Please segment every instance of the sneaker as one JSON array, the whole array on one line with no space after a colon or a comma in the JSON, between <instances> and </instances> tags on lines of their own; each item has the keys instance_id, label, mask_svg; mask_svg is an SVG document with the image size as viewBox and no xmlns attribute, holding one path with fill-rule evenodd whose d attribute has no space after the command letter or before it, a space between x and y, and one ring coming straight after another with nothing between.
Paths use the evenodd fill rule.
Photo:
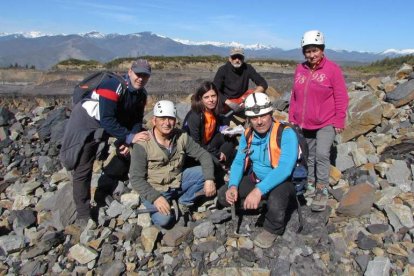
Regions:
<instances>
[{"instance_id":1,"label":"sneaker","mask_svg":"<svg viewBox=\"0 0 414 276\"><path fill-rule=\"evenodd\" d=\"M317 212L324 211L326 208L328 197L328 192L327 188L322 188L324 189L317 189L313 200L311 206L311 210Z\"/></svg>"},{"instance_id":2,"label":"sneaker","mask_svg":"<svg viewBox=\"0 0 414 276\"><path fill-rule=\"evenodd\" d=\"M276 240L278 236L275 234L271 233L266 230L263 229L255 238L254 240L254 244L259 247L265 249L270 248L275 240Z\"/></svg>"}]
</instances>

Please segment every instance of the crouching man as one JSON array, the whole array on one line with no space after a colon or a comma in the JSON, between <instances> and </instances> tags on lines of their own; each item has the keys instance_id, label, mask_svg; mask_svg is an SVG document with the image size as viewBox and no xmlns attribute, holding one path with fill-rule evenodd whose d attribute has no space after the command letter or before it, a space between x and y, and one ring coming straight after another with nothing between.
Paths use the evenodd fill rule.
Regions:
<instances>
[{"instance_id":1,"label":"crouching man","mask_svg":"<svg viewBox=\"0 0 414 276\"><path fill-rule=\"evenodd\" d=\"M154 107L152 120L153 128L150 132L150 139L134 145L131 154L130 179L132 187L138 192L143 200L144 206L148 209L154 209L156 206L156 211L150 215L153 223L162 227L168 227L174 225L175 217L171 208L172 200L178 200L182 213L192 206L197 195L204 194L207 198L216 195L216 188L214 176L214 167L212 159L209 153L202 148L195 142L186 133L175 127L176 123L176 107L172 101L163 100L156 103ZM200 162L201 166L197 166L189 168L183 168L186 155L194 158Z\"/></svg>"},{"instance_id":2,"label":"crouching man","mask_svg":"<svg viewBox=\"0 0 414 276\"><path fill-rule=\"evenodd\" d=\"M254 243L261 248L267 248L271 247L277 236L283 234L292 210L296 208L296 194L294 186L289 179L296 164L298 153L298 142L295 132L287 127L282 130L280 147L277 142L278 129L280 125L279 121L274 121L272 116L273 110L271 103L267 95L263 93L257 92L248 96L245 101L245 114L251 127L247 129L241 137L238 150L230 171L230 178L228 187L224 186L218 191L218 202L223 206L229 206L234 204L238 207L248 210L254 210L259 208L259 204L262 200L266 202L267 207L264 214L263 231L256 236Z\"/></svg>"}]
</instances>

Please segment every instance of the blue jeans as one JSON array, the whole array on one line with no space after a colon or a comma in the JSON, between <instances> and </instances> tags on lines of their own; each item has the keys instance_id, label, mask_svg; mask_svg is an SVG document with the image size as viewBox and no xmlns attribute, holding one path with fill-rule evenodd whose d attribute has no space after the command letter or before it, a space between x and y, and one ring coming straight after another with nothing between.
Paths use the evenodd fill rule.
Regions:
<instances>
[{"instance_id":1,"label":"blue jeans","mask_svg":"<svg viewBox=\"0 0 414 276\"><path fill-rule=\"evenodd\" d=\"M193 204L196 197L196 193L203 189L205 180L203 175L201 166L197 166L185 169L182 174L181 187L173 189L169 188L167 191L162 193L162 196L166 198L169 201L178 199L178 202L183 205L189 206ZM162 227L166 227L171 225L175 220L174 214L172 213L169 215L164 215L159 212L151 214L151 219L154 225L158 225ZM143 203L146 208L151 208L155 206L151 202L144 200Z\"/></svg>"}]
</instances>

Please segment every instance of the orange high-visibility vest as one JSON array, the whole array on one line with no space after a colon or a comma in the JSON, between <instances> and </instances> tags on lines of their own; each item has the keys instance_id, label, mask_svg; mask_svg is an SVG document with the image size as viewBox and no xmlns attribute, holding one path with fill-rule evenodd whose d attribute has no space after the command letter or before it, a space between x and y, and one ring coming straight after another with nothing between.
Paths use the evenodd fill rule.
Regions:
<instances>
[{"instance_id":1,"label":"orange high-visibility vest","mask_svg":"<svg viewBox=\"0 0 414 276\"><path fill-rule=\"evenodd\" d=\"M279 121L274 121L272 125L268 145L268 150L269 158L272 168L277 168L280 157L281 151L279 143L280 143L280 137L281 133L279 133L279 129L282 125ZM246 172L250 164L249 151L253 138L253 129L250 127L245 130L246 143L247 145L245 150L246 154L244 166L244 169ZM284 128L290 126L282 126L281 130L283 131Z\"/></svg>"}]
</instances>

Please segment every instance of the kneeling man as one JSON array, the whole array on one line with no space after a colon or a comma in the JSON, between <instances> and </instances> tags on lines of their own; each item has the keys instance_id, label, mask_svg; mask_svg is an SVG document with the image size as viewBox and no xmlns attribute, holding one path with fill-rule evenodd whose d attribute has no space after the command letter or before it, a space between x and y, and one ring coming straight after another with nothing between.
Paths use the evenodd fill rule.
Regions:
<instances>
[{"instance_id":1,"label":"kneeling man","mask_svg":"<svg viewBox=\"0 0 414 276\"><path fill-rule=\"evenodd\" d=\"M204 194L207 198L216 195L216 188L214 176L214 165L210 154L202 148L186 133L175 127L176 123L176 108L173 102L166 100L161 100L155 104L153 114L152 122L154 127L150 133L150 139L147 141L142 141L134 145L131 154L130 179L132 186L140 195L146 208L150 209L156 207L156 212L151 214L151 218L153 223L162 227L169 227L174 223L175 219L171 209L172 200L178 200L180 207L185 211L193 204L197 195ZM184 168L184 162L187 155L199 161L201 165L189 168Z\"/></svg>"},{"instance_id":2,"label":"kneeling man","mask_svg":"<svg viewBox=\"0 0 414 276\"><path fill-rule=\"evenodd\" d=\"M248 96L245 101L245 114L251 127L247 129L240 139L239 146L236 156L231 166L229 183L228 187L224 186L218 191L218 201L223 206L229 206L234 204L246 210L254 210L259 208L259 203L264 200L267 206L264 216L265 218L263 226L264 230L255 238L254 243L261 248L270 248L277 236L283 234L291 211L296 208L296 191L290 179L298 157L298 142L295 132L289 127L281 128L281 123L272 118L273 109L267 94L256 92ZM280 145L276 141L282 129Z\"/></svg>"}]
</instances>

